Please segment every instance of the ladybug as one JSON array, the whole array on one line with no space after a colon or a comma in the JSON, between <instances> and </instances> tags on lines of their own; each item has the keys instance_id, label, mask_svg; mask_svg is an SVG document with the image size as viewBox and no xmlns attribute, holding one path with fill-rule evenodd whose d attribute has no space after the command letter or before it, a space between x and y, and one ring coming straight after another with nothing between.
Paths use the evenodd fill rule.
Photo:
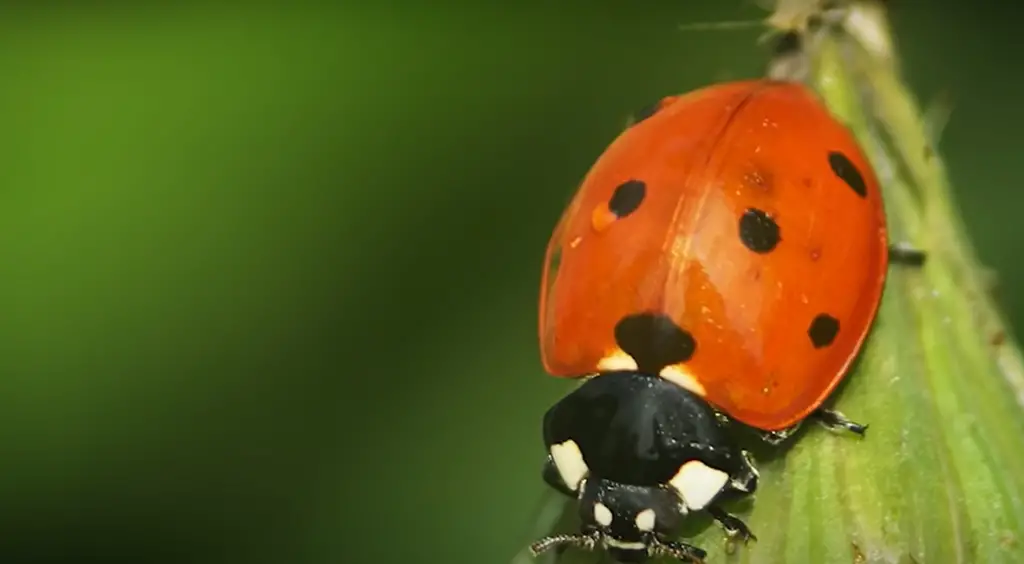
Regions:
<instances>
[{"instance_id":1,"label":"ladybug","mask_svg":"<svg viewBox=\"0 0 1024 564\"><path fill-rule=\"evenodd\" d=\"M890 261L921 265L925 257L919 250L889 246L879 181L853 135L834 118L811 90L800 83L761 79L724 83L665 98L642 114L598 157L556 227L547 250L539 312L540 345L544 366L552 376L583 379L583 383L545 413L542 433L548 453L543 478L555 489L578 500L580 533L545 538L532 545L535 554L554 547L602 548L622 562L638 562L655 555L700 562L705 551L669 538L688 513L706 511L732 536L754 539L747 525L721 508L720 501L756 491L758 475L748 453L740 448L733 426L752 428L776 444L809 417L862 435L866 427L821 407L855 359L875 318Z\"/></svg>"}]
</instances>

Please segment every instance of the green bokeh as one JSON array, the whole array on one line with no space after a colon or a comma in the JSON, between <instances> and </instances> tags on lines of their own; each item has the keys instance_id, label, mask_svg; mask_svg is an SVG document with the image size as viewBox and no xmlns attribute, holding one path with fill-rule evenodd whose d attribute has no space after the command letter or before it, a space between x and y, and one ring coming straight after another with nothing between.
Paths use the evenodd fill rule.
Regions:
<instances>
[{"instance_id":1,"label":"green bokeh","mask_svg":"<svg viewBox=\"0 0 1024 564\"><path fill-rule=\"evenodd\" d=\"M340 562L503 562L523 544L539 499L539 417L566 385L544 375L537 357L535 309L541 255L551 228L579 178L633 110L659 97L717 80L755 76L765 59L755 44L760 31L679 32L677 23L759 17L761 12L737 1L702 10L678 1L610 5L398 8L158 8L10 11L0 23L0 448L0 561L329 563ZM1023 176L1016 153L1024 117L1024 83L1000 62L1017 42L1014 17L981 3L897 7L894 16L911 80L925 101L945 89L956 105L942 142L972 234L1006 290L1024 285L1024 269L1017 260ZM1024 323L1024 299L1007 290L1003 299L1017 325Z\"/></svg>"}]
</instances>

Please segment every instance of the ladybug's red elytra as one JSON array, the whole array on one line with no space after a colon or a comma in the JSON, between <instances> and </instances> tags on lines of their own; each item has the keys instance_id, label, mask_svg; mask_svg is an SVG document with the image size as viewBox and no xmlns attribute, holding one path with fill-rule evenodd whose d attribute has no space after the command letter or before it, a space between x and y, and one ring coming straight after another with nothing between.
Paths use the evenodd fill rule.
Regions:
<instances>
[{"instance_id":1,"label":"ladybug's red elytra","mask_svg":"<svg viewBox=\"0 0 1024 564\"><path fill-rule=\"evenodd\" d=\"M544 435L549 454L544 477L553 487L579 500L582 531L538 541L536 552L561 544L606 549L621 561L637 561L662 553L688 562L701 559L704 550L668 539L672 530L689 512L707 511L731 533L753 538L745 524L716 505L724 494L749 494L757 488L757 472L729 429L735 421L763 432L766 439L778 440L809 416L861 433L865 427L821 407L862 347L878 309L890 259L919 264L924 255L911 249L889 247L879 181L857 141L806 86L792 82L749 80L714 85L659 101L618 137L595 162L555 229L547 250L538 323L543 363L552 376L587 380L545 414Z\"/></svg>"}]
</instances>

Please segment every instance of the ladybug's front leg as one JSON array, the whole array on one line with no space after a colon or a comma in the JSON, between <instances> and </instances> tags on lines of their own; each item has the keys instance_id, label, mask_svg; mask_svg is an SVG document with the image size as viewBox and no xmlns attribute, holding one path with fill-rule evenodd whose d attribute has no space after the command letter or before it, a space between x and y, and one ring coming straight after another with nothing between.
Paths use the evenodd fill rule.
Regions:
<instances>
[{"instance_id":1,"label":"ladybug's front leg","mask_svg":"<svg viewBox=\"0 0 1024 564\"><path fill-rule=\"evenodd\" d=\"M730 538L737 538L745 543L758 540L757 538L740 518L730 514L721 508L715 505L711 505L706 508L709 514L723 527Z\"/></svg>"},{"instance_id":2,"label":"ladybug's front leg","mask_svg":"<svg viewBox=\"0 0 1024 564\"><path fill-rule=\"evenodd\" d=\"M905 243L899 243L888 246L889 262L905 266L920 267L925 263L927 255L924 251L913 247Z\"/></svg>"}]
</instances>

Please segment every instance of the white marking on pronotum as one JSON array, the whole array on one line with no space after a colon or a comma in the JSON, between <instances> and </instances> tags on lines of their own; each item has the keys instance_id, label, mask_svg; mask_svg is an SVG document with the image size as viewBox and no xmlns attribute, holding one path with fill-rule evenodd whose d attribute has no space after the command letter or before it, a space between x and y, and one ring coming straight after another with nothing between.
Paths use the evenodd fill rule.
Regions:
<instances>
[{"instance_id":1,"label":"white marking on pronotum","mask_svg":"<svg viewBox=\"0 0 1024 564\"><path fill-rule=\"evenodd\" d=\"M701 397L705 397L707 393L705 388L686 366L678 364L676 365L668 366L662 369L659 374L661 377Z\"/></svg>"},{"instance_id":2,"label":"white marking on pronotum","mask_svg":"<svg viewBox=\"0 0 1024 564\"><path fill-rule=\"evenodd\" d=\"M603 372L616 371L634 371L638 370L638 366L635 360L629 355L620 349L617 349L606 356L599 361L597 365L598 369Z\"/></svg>"},{"instance_id":3,"label":"white marking on pronotum","mask_svg":"<svg viewBox=\"0 0 1024 564\"><path fill-rule=\"evenodd\" d=\"M669 482L679 493L687 507L694 511L702 509L712 501L723 488L729 480L728 474L719 470L712 468L697 460L692 460L682 465L678 472Z\"/></svg>"},{"instance_id":4,"label":"white marking on pronotum","mask_svg":"<svg viewBox=\"0 0 1024 564\"><path fill-rule=\"evenodd\" d=\"M587 475L589 471L578 445L571 439L560 444L552 445L550 451L554 463L563 481L570 490L577 491L580 483Z\"/></svg>"},{"instance_id":5,"label":"white marking on pronotum","mask_svg":"<svg viewBox=\"0 0 1024 564\"><path fill-rule=\"evenodd\" d=\"M635 525L638 530L642 532L649 532L654 530L656 521L656 516L653 509L648 508L638 513L635 518Z\"/></svg>"},{"instance_id":6,"label":"white marking on pronotum","mask_svg":"<svg viewBox=\"0 0 1024 564\"><path fill-rule=\"evenodd\" d=\"M596 502L594 505L594 517L596 522L600 525L605 527L609 527L613 520L613 515L610 509L601 502Z\"/></svg>"}]
</instances>

